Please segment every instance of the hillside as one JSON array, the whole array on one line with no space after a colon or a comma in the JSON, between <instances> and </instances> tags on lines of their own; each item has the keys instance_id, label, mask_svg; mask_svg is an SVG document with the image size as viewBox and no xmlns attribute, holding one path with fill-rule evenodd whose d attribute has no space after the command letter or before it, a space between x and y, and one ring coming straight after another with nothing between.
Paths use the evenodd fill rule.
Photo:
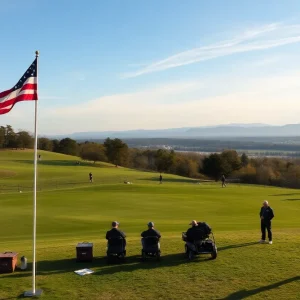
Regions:
<instances>
[{"instance_id":1,"label":"hillside","mask_svg":"<svg viewBox=\"0 0 300 300\"><path fill-rule=\"evenodd\" d=\"M108 137L113 138L119 138L123 139L127 138L217 138L240 137L290 137L299 136L300 132L300 124L290 124L279 126L274 126L262 124L231 124L227 125L208 126L198 127L193 127L173 128L165 129L145 130L147 129L120 131L115 131L81 132L71 133L55 137L61 138L66 136L75 139L104 139Z\"/></svg>"},{"instance_id":2,"label":"hillside","mask_svg":"<svg viewBox=\"0 0 300 300\"><path fill-rule=\"evenodd\" d=\"M41 152L42 160L39 166L39 181L42 185L37 196L37 286L43 290L42 299L100 299L175 299L262 299L300 299L299 289L300 273L299 257L300 203L298 190L244 185L230 185L223 189L216 183L200 183L184 178L165 174L163 184L157 183L157 174L115 167L108 164L91 164L84 162L76 164L79 158L46 152ZM28 258L29 266L32 258L32 190L22 193L12 190L6 192L0 191L1 212L0 225L1 230L0 251L17 251L20 257L24 255ZM187 230L192 219L208 222L212 227L218 250L217 260L210 260L206 254L189 262L184 255L184 245L180 233ZM32 182L32 151L0 151L0 186L29 186ZM117 220L127 236L127 261L122 264L107 264L105 259L106 245L105 234L113 220ZM0 274L0 300L21 298L24 291L31 288L32 277L30 270L8 274ZM141 248L140 235L150 220L162 234L161 244L162 260L141 262ZM260 235L258 211L264 199L268 199L275 212L275 218L273 222L274 245L259 244ZM94 260L90 263L76 263L76 244L84 241L93 242ZM76 275L73 271L89 267L94 273L83 277ZM96 182L88 183L88 174L92 170ZM124 177L134 184L123 184ZM53 181L61 182L60 186L52 185Z\"/></svg>"}]
</instances>

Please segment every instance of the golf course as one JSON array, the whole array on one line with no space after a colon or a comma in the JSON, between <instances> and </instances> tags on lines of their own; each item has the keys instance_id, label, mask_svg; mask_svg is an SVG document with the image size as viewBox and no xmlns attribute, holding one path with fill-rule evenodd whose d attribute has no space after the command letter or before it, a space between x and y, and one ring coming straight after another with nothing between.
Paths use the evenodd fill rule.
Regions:
<instances>
[{"instance_id":1,"label":"golf course","mask_svg":"<svg viewBox=\"0 0 300 300\"><path fill-rule=\"evenodd\" d=\"M203 182L173 175L163 174L163 184L158 184L159 173L146 172L119 167L105 163L86 162L76 157L39 150L37 197L37 263L36 288L44 290L41 299L203 299L300 299L300 190L230 183L224 189L219 182ZM28 259L28 267L26 271L0 274L0 300L23 298L23 292L32 289L33 168L33 150L2 150L0 154L0 252L11 251L18 253L18 262L23 255ZM184 243L181 239L181 233L189 228L189 223L194 219L207 222L212 228L218 250L218 257L213 261L209 255L200 255L189 261L184 254ZM107 264L105 235L114 220L120 221L120 227L127 235L127 260L121 264ZM161 232L161 262L150 258L141 262L141 248L140 233L147 229L148 221L153 221L157 230ZM276 216L272 222L273 234L273 244L258 244L261 237L259 213L263 200L268 200ZM88 263L76 262L76 245L82 242L93 242L94 261ZM84 268L92 269L94 274L79 276L73 272ZM89 182L89 172L93 173L93 183ZM124 180L133 183L124 185Z\"/></svg>"}]
</instances>

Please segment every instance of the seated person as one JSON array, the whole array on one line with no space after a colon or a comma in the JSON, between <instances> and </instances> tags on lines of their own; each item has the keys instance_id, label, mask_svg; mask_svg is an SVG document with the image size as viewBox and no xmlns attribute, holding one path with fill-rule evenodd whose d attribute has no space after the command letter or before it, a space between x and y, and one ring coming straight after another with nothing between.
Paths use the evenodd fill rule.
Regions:
<instances>
[{"instance_id":1,"label":"seated person","mask_svg":"<svg viewBox=\"0 0 300 300\"><path fill-rule=\"evenodd\" d=\"M198 222L195 220L194 220L188 225L192 225L193 226L189 228L186 233L186 238L185 240L188 247L194 251L196 251L196 249L194 243L197 240L199 240L199 231Z\"/></svg>"},{"instance_id":2,"label":"seated person","mask_svg":"<svg viewBox=\"0 0 300 300\"><path fill-rule=\"evenodd\" d=\"M119 229L118 230L119 224L117 221L113 221L112 224L112 229L108 231L107 231L106 235L106 239L108 240L114 238L123 238L124 242L124 248L126 245L126 236L124 232Z\"/></svg>"},{"instance_id":3,"label":"seated person","mask_svg":"<svg viewBox=\"0 0 300 300\"><path fill-rule=\"evenodd\" d=\"M146 225L148 226L148 230L142 232L141 234L142 238L141 240L143 248L144 249L145 242L144 238L149 237L157 237L159 240L161 237L160 233L156 230L154 228L154 223L152 222L150 222ZM158 241L158 249L160 249L160 245Z\"/></svg>"}]
</instances>

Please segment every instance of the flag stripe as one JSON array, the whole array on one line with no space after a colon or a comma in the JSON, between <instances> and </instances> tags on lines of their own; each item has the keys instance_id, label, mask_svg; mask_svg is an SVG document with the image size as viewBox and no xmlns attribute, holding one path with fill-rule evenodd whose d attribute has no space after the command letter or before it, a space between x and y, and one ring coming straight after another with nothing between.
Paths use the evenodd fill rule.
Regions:
<instances>
[{"instance_id":1,"label":"flag stripe","mask_svg":"<svg viewBox=\"0 0 300 300\"><path fill-rule=\"evenodd\" d=\"M37 78L35 77L29 77L25 82L21 89L16 89L18 90L11 89L7 91L0 93L0 103L6 100L8 100L12 98L14 98L9 95L15 93L15 96L18 91L19 91L27 89L37 90Z\"/></svg>"},{"instance_id":2,"label":"flag stripe","mask_svg":"<svg viewBox=\"0 0 300 300\"><path fill-rule=\"evenodd\" d=\"M37 88L31 89L32 88L26 89L24 89L24 87L21 88L12 92L7 96L2 98L1 100L0 98L0 104L3 103L5 103L7 101L12 100L19 96L20 95L26 94L28 93L32 93L37 90L35 89Z\"/></svg>"},{"instance_id":3,"label":"flag stripe","mask_svg":"<svg viewBox=\"0 0 300 300\"><path fill-rule=\"evenodd\" d=\"M31 83L27 83L26 85L25 83L21 90L28 90L26 89L31 90L37 90L37 84Z\"/></svg>"},{"instance_id":4,"label":"flag stripe","mask_svg":"<svg viewBox=\"0 0 300 300\"><path fill-rule=\"evenodd\" d=\"M9 90L1 92L0 93L0 99L6 96L14 90L12 89Z\"/></svg>"},{"instance_id":5,"label":"flag stripe","mask_svg":"<svg viewBox=\"0 0 300 300\"><path fill-rule=\"evenodd\" d=\"M31 94L25 96L27 97L24 97L24 96L20 98L15 100L16 101L11 101L11 103L5 103L8 105L1 107L0 108L0 114L4 114L10 111L17 102L26 101L37 100L37 94L32 94L30 95Z\"/></svg>"},{"instance_id":6,"label":"flag stripe","mask_svg":"<svg viewBox=\"0 0 300 300\"><path fill-rule=\"evenodd\" d=\"M1 103L0 104L0 109L4 107L6 107L13 104L17 102L24 101L33 100L37 100L37 95L36 91L32 90L23 91L17 95L17 96L13 98L8 100Z\"/></svg>"}]
</instances>

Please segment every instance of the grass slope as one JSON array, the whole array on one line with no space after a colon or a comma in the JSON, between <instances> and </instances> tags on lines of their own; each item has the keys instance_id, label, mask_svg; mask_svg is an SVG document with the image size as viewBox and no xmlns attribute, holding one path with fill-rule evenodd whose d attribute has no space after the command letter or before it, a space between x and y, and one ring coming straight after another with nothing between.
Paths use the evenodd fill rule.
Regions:
<instances>
[{"instance_id":1,"label":"grass slope","mask_svg":"<svg viewBox=\"0 0 300 300\"><path fill-rule=\"evenodd\" d=\"M38 220L37 241L37 286L44 290L43 299L228 299L300 299L299 285L300 281L300 236L300 192L295 190L243 185L230 185L224 190L218 184L207 183L195 184L192 180L165 174L163 185L158 185L157 174L113 167L107 164L90 164L82 162L78 167L75 163L79 158L44 152L39 167ZM0 251L16 251L32 260L32 194L29 188L32 183L32 153L28 151L2 151L0 155L0 203L1 213L0 226L1 230ZM189 221L195 218L209 223L213 228L219 253L217 259L213 261L204 256L197 258L192 262L187 262L183 255L183 245L180 232L187 230ZM104 236L111 222L116 219L121 222L121 227L128 235L127 262L121 265L107 265L104 260L106 243ZM152 261L141 263L140 258L140 234L149 220L153 220L163 236L161 243L163 257L161 262ZM26 290L31 288L31 270L9 274L0 274L0 299L16 299ZM275 212L275 218L273 223L274 245L263 245L256 243L260 237L258 212L263 199L268 199ZM75 263L75 249L77 242L93 241L95 260L91 263ZM83 277L76 275L72 271L86 267L93 269L96 273ZM90 170L94 173L95 183L87 183ZM29 187L21 194L13 187ZM132 185L122 184L125 179L132 181Z\"/></svg>"}]
</instances>

